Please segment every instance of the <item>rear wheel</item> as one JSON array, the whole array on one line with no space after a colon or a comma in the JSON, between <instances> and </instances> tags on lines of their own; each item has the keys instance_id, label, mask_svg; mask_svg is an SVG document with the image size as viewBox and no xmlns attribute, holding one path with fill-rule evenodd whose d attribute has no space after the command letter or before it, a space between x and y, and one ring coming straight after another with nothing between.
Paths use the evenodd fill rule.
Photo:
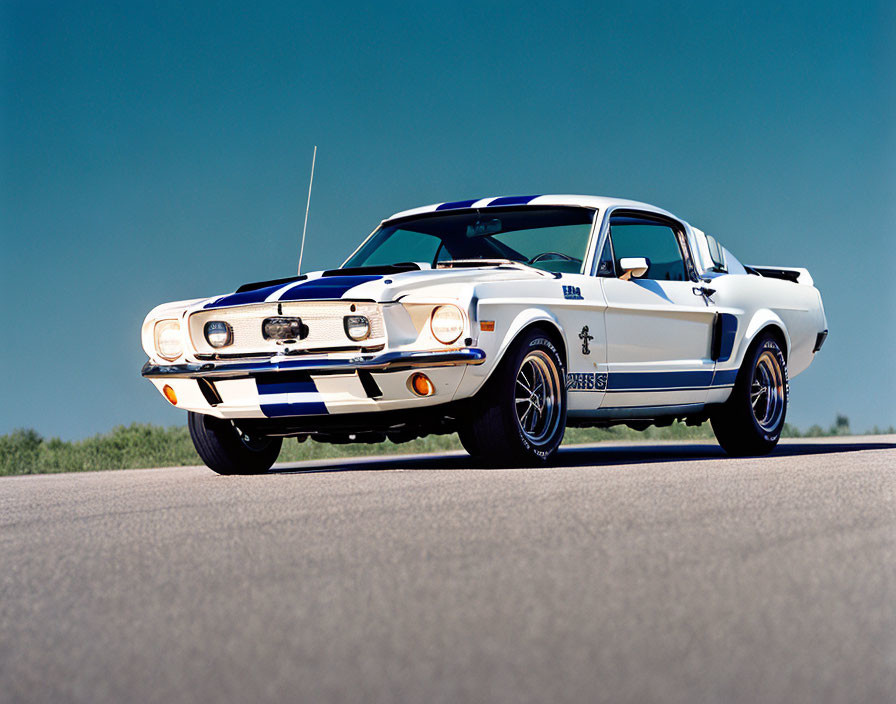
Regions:
<instances>
[{"instance_id":1,"label":"rear wheel","mask_svg":"<svg viewBox=\"0 0 896 704\"><path fill-rule=\"evenodd\" d=\"M471 419L460 428L459 435L464 448L471 454L494 464L539 464L547 461L560 445L566 426L566 398L564 364L553 342L542 331L532 330L524 334L507 353L505 358L475 402Z\"/></svg>"},{"instance_id":2,"label":"rear wheel","mask_svg":"<svg viewBox=\"0 0 896 704\"><path fill-rule=\"evenodd\" d=\"M259 474L268 471L278 457L283 439L264 436L251 436L241 432L229 421L198 413L188 412L188 425L193 444L201 458L209 468L220 474L226 475L241 474Z\"/></svg>"},{"instance_id":3,"label":"rear wheel","mask_svg":"<svg viewBox=\"0 0 896 704\"><path fill-rule=\"evenodd\" d=\"M735 456L761 455L769 453L776 446L784 426L789 396L789 381L783 351L773 335L763 334L748 351L729 400L710 416L714 432L722 448L729 454Z\"/></svg>"}]
</instances>

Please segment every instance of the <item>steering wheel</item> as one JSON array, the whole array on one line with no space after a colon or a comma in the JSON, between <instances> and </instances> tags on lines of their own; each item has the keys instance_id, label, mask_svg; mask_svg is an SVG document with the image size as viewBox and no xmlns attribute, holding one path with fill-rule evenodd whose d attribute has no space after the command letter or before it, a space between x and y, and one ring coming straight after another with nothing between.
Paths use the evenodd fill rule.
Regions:
<instances>
[{"instance_id":1,"label":"steering wheel","mask_svg":"<svg viewBox=\"0 0 896 704\"><path fill-rule=\"evenodd\" d=\"M559 252L553 251L547 251L534 256L528 260L527 264L533 264L545 258L549 257L562 259L568 261L575 261L575 258Z\"/></svg>"}]
</instances>

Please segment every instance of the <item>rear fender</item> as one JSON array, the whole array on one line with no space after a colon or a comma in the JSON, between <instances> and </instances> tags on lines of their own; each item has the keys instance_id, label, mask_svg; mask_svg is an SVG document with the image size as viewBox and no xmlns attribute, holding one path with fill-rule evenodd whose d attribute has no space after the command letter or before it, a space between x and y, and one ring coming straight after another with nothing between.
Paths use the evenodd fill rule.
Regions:
<instances>
[{"instance_id":1,"label":"rear fender","mask_svg":"<svg viewBox=\"0 0 896 704\"><path fill-rule=\"evenodd\" d=\"M746 352L757 337L766 328L771 326L777 328L784 339L785 347L784 351L785 359L789 358L791 346L791 340L786 326L779 316L769 309L759 309L755 313L746 327L738 352L737 363L738 368L741 366Z\"/></svg>"}]
</instances>

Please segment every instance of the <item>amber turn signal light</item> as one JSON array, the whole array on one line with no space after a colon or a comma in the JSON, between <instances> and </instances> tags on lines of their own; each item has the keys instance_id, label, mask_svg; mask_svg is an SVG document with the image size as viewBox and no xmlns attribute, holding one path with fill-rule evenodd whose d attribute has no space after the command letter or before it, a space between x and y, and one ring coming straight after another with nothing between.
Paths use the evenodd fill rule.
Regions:
<instances>
[{"instance_id":1,"label":"amber turn signal light","mask_svg":"<svg viewBox=\"0 0 896 704\"><path fill-rule=\"evenodd\" d=\"M417 372L412 375L409 380L409 385L412 391L419 396L423 396L424 397L433 395L435 392L435 388L432 382L425 374Z\"/></svg>"},{"instance_id":2,"label":"amber turn signal light","mask_svg":"<svg viewBox=\"0 0 896 704\"><path fill-rule=\"evenodd\" d=\"M166 399L173 405L177 406L177 398L175 393L172 387L166 384L162 387L162 392Z\"/></svg>"},{"instance_id":3,"label":"amber turn signal light","mask_svg":"<svg viewBox=\"0 0 896 704\"><path fill-rule=\"evenodd\" d=\"M480 327L481 331L486 332L493 332L495 329L495 321L480 321Z\"/></svg>"}]
</instances>

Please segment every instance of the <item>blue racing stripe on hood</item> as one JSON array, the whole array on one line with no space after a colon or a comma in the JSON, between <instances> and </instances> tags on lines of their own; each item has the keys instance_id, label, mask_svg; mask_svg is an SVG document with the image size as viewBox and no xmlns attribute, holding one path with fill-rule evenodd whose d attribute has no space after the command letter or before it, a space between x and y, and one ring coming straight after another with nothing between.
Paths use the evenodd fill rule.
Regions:
<instances>
[{"instance_id":1,"label":"blue racing stripe on hood","mask_svg":"<svg viewBox=\"0 0 896 704\"><path fill-rule=\"evenodd\" d=\"M339 299L350 289L361 284L384 278L380 275L359 275L355 276L337 276L325 277L303 281L286 290L277 300L297 300L330 299ZM205 305L204 309L212 309L265 302L264 301L273 293L284 288L283 283L250 291L226 295Z\"/></svg>"},{"instance_id":2,"label":"blue racing stripe on hood","mask_svg":"<svg viewBox=\"0 0 896 704\"><path fill-rule=\"evenodd\" d=\"M226 307L264 302L266 298L279 289L283 288L284 284L279 284L245 292L230 294L217 299L205 305L205 309Z\"/></svg>"},{"instance_id":3,"label":"blue racing stripe on hood","mask_svg":"<svg viewBox=\"0 0 896 704\"><path fill-rule=\"evenodd\" d=\"M378 275L359 275L357 276L341 276L323 277L298 284L288 290L278 298L283 301L322 299L339 299L349 290L359 285L372 281L380 280L385 277Z\"/></svg>"}]
</instances>

